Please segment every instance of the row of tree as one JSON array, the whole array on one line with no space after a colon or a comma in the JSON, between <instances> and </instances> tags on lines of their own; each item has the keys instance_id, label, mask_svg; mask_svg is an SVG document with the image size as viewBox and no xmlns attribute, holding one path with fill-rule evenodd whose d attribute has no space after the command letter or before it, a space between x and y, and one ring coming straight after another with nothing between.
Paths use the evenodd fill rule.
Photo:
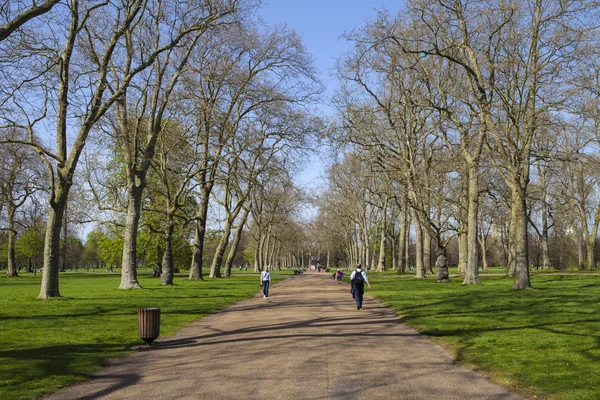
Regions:
<instances>
[{"instance_id":1,"label":"row of tree","mask_svg":"<svg viewBox=\"0 0 600 400\"><path fill-rule=\"evenodd\" d=\"M587 268L596 268L595 246L600 218L599 154L600 136L600 48L598 23L600 10L599 2L583 0L556 1L550 0L485 1L477 0L410 1L397 15L383 9L375 19L345 36L354 48L338 60L337 75L342 85L334 99L337 121L331 130L331 140L348 153L328 170L328 197L321 201L320 220L337 222L337 230L326 237L332 245L354 262L386 268L386 246L393 245L393 265L402 271L408 261L409 237L416 238L411 262L420 278L430 271L435 256L447 255L448 246L458 245L458 263L466 284L479 284L479 266L492 242L506 248L506 261L514 278L514 289L530 289L530 237L538 238L542 268L550 268L549 240L551 231L573 239L580 250L579 263L585 248Z\"/></svg>"},{"instance_id":2,"label":"row of tree","mask_svg":"<svg viewBox=\"0 0 600 400\"><path fill-rule=\"evenodd\" d=\"M15 258L16 210L40 200L40 190L47 193L42 283L39 298L59 297L59 276L63 238L68 238L68 221L109 223L121 228L121 288L136 288L140 231L160 236L162 284L173 284L174 240L193 240L189 279L202 279L205 235L210 228L209 209L220 215L221 230L210 270L210 277L220 276L223 263L228 276L249 214L253 216L256 268L283 257L283 242L274 234L284 215L291 218L299 198L288 177L303 149L309 147L320 124L308 107L322 89L311 66L311 61L296 33L287 29L266 27L257 18L257 4L251 0L210 0L194 2L179 0L123 0L116 2L65 0L45 3L44 13L24 1L7 10L8 20L15 21L4 26L0 46L0 92L2 149L13 162L2 167L2 207L6 209L6 223L9 275L16 275Z\"/></svg>"}]
</instances>

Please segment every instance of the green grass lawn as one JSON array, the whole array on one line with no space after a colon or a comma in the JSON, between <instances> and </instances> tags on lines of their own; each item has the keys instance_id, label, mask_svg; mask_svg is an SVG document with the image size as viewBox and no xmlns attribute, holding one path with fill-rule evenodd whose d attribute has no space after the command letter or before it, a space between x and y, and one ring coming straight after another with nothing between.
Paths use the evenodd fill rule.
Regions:
<instances>
[{"instance_id":1,"label":"green grass lawn","mask_svg":"<svg viewBox=\"0 0 600 400\"><path fill-rule=\"evenodd\" d=\"M405 279L386 279L370 273L369 278L374 288L367 292L396 310L404 323L415 327L449 350L461 364L490 376L496 381L517 388L521 393L554 399L600 399L600 276L531 276L534 291L512 291L513 278L482 277L482 285L461 286L462 279L456 278L447 284L439 284L431 277L425 280Z\"/></svg>"},{"instance_id":2,"label":"green grass lawn","mask_svg":"<svg viewBox=\"0 0 600 400\"><path fill-rule=\"evenodd\" d=\"M0 277L0 400L33 399L75 382L87 379L89 374L99 369L109 361L129 353L131 346L144 343L137 337L137 308L161 307L161 336L166 337L195 320L242 299L250 298L260 291L258 276L242 276L226 279L208 279L204 281L189 281L186 274L176 275L175 286L162 287L158 278L151 278L145 271L140 274L139 280L144 290L118 290L121 276L117 273L110 274L103 272L60 273L60 285L61 299L44 301L36 299L39 293L41 276L26 275L16 278ZM282 279L287 272L273 272L273 283Z\"/></svg>"}]
</instances>

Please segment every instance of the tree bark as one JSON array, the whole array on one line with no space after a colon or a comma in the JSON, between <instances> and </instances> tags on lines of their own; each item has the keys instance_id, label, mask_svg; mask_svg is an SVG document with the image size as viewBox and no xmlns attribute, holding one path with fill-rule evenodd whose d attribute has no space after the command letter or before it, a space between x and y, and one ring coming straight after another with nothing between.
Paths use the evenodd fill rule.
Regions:
<instances>
[{"instance_id":1,"label":"tree bark","mask_svg":"<svg viewBox=\"0 0 600 400\"><path fill-rule=\"evenodd\" d=\"M209 274L209 278L221 278L221 267L223 260L226 248L229 242L231 231L231 219L227 216L225 223L223 234L215 252L211 266Z\"/></svg>"},{"instance_id":2,"label":"tree bark","mask_svg":"<svg viewBox=\"0 0 600 400\"><path fill-rule=\"evenodd\" d=\"M162 261L162 266L161 281L162 285L173 285L174 273L173 262L172 245L172 241L174 226L173 216L171 213L167 213L166 218L166 223L164 232L165 236L165 244L163 256Z\"/></svg>"},{"instance_id":3,"label":"tree bark","mask_svg":"<svg viewBox=\"0 0 600 400\"><path fill-rule=\"evenodd\" d=\"M459 230L458 234L459 240L459 256L457 273L464 274L467 269L468 259L468 219L469 197L469 188L468 177L469 169L463 168L461 184L461 197L459 207Z\"/></svg>"},{"instance_id":4,"label":"tree bark","mask_svg":"<svg viewBox=\"0 0 600 400\"><path fill-rule=\"evenodd\" d=\"M8 227L7 260L8 263L6 277L15 277L19 276L17 270L16 262L15 257L15 242L16 234L14 217L15 215L15 207L11 201L7 201L7 212L8 224L7 229Z\"/></svg>"},{"instance_id":5,"label":"tree bark","mask_svg":"<svg viewBox=\"0 0 600 400\"><path fill-rule=\"evenodd\" d=\"M63 216L66 205L70 184L64 180L61 176L55 189L55 199L51 204L49 212L45 238L43 270L40 293L38 298L43 299L56 298L60 297L59 288L59 269L60 257L59 253L61 232Z\"/></svg>"},{"instance_id":6,"label":"tree bark","mask_svg":"<svg viewBox=\"0 0 600 400\"><path fill-rule=\"evenodd\" d=\"M432 275L433 273L431 262L431 236L428 230L424 228L423 233L423 263L425 274L429 274Z\"/></svg>"},{"instance_id":7,"label":"tree bark","mask_svg":"<svg viewBox=\"0 0 600 400\"><path fill-rule=\"evenodd\" d=\"M414 227L415 229L415 262L416 274L415 278L421 279L425 279L425 273L423 263L423 232L422 227L418 218L416 211L412 209Z\"/></svg>"},{"instance_id":8,"label":"tree bark","mask_svg":"<svg viewBox=\"0 0 600 400\"><path fill-rule=\"evenodd\" d=\"M198 213L198 218L195 223L195 230L192 262L189 275L189 279L203 280L202 266L203 262L203 248L206 230L206 225L210 194L212 187L205 185L200 189L200 201Z\"/></svg>"},{"instance_id":9,"label":"tree bark","mask_svg":"<svg viewBox=\"0 0 600 400\"><path fill-rule=\"evenodd\" d=\"M513 240L511 244L513 248L514 260L514 282L513 289L517 290L532 289L529 276L529 269L528 262L529 258L528 249L528 236L527 232L528 222L525 194L513 189L512 198L512 211L514 214L514 224L511 228L514 232L512 236Z\"/></svg>"},{"instance_id":10,"label":"tree bark","mask_svg":"<svg viewBox=\"0 0 600 400\"><path fill-rule=\"evenodd\" d=\"M596 222L593 227L592 232L588 237L586 245L586 270L592 270L596 269L595 252L595 247L596 239L598 231L598 225Z\"/></svg>"},{"instance_id":11,"label":"tree bark","mask_svg":"<svg viewBox=\"0 0 600 400\"><path fill-rule=\"evenodd\" d=\"M230 277L233 264L239 245L243 231L243 227L245 226L247 219L249 215L250 207L245 208L240 220L239 225L234 234L232 243L225 265L225 276Z\"/></svg>"},{"instance_id":12,"label":"tree bark","mask_svg":"<svg viewBox=\"0 0 600 400\"><path fill-rule=\"evenodd\" d=\"M380 242L380 248L377 266L377 272L382 272L386 270L385 263L386 242L387 238L387 213L388 203L389 199L387 197L382 208L382 220Z\"/></svg>"},{"instance_id":13,"label":"tree bark","mask_svg":"<svg viewBox=\"0 0 600 400\"><path fill-rule=\"evenodd\" d=\"M468 220L467 245L467 262L463 284L481 284L478 269L477 221L478 215L479 189L477 170L474 166L469 167L468 182L468 205L467 216Z\"/></svg>"},{"instance_id":14,"label":"tree bark","mask_svg":"<svg viewBox=\"0 0 600 400\"><path fill-rule=\"evenodd\" d=\"M546 167L538 164L538 174L540 177L540 185L542 189L541 220L542 226L540 241L542 264L542 269L546 270L550 270L549 243L548 211L548 206L546 201L547 195L546 172Z\"/></svg>"},{"instance_id":15,"label":"tree bark","mask_svg":"<svg viewBox=\"0 0 600 400\"><path fill-rule=\"evenodd\" d=\"M137 251L137 235L141 210L142 195L145 185L145 176L137 176L135 177L130 177L128 184L128 197L127 218L124 230L123 240L124 239L122 262L121 283L118 289L134 289L141 288L137 279L137 261L136 257Z\"/></svg>"},{"instance_id":16,"label":"tree bark","mask_svg":"<svg viewBox=\"0 0 600 400\"><path fill-rule=\"evenodd\" d=\"M480 236L479 245L480 243L481 248L482 268L485 271L489 270L488 269L488 264L486 244L486 238L484 233L482 232Z\"/></svg>"},{"instance_id":17,"label":"tree bark","mask_svg":"<svg viewBox=\"0 0 600 400\"><path fill-rule=\"evenodd\" d=\"M405 272L407 265L405 255L408 251L407 231L408 221L408 206L406 200L403 205L403 209L401 213L400 229L397 254L398 254L397 271L399 273Z\"/></svg>"}]
</instances>

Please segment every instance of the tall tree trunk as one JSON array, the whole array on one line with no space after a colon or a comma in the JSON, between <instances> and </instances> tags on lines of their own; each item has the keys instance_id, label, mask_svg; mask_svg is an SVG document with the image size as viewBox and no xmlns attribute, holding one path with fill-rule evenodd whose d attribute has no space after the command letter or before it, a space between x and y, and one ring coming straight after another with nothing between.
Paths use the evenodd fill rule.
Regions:
<instances>
[{"instance_id":1,"label":"tall tree trunk","mask_svg":"<svg viewBox=\"0 0 600 400\"><path fill-rule=\"evenodd\" d=\"M459 238L459 256L457 273L464 274L467 269L468 259L468 229L469 231L468 222L469 196L469 170L466 168L463 169L461 184L461 194L459 208L459 230L458 234Z\"/></svg>"},{"instance_id":2,"label":"tall tree trunk","mask_svg":"<svg viewBox=\"0 0 600 400\"><path fill-rule=\"evenodd\" d=\"M404 273L408 265L406 261L406 254L408 251L407 235L408 215L408 209L406 203L404 203L403 209L401 214L400 229L397 254L398 255L397 270L398 273Z\"/></svg>"},{"instance_id":3,"label":"tall tree trunk","mask_svg":"<svg viewBox=\"0 0 600 400\"><path fill-rule=\"evenodd\" d=\"M172 241L173 232L174 228L173 216L171 213L167 213L166 218L166 223L164 232L165 236L165 244L163 256L162 261L162 266L161 281L162 285L173 285L174 272L173 269Z\"/></svg>"},{"instance_id":4,"label":"tall tree trunk","mask_svg":"<svg viewBox=\"0 0 600 400\"><path fill-rule=\"evenodd\" d=\"M270 231L269 229L263 237L260 248L260 269L262 270L266 267L268 267L268 250L270 239Z\"/></svg>"},{"instance_id":5,"label":"tall tree trunk","mask_svg":"<svg viewBox=\"0 0 600 400\"><path fill-rule=\"evenodd\" d=\"M240 243L243 231L243 227L245 226L247 219L249 215L250 207L244 209L238 227L235 232L232 243L225 265L225 276L231 276L231 272L233 265L234 260Z\"/></svg>"},{"instance_id":6,"label":"tall tree trunk","mask_svg":"<svg viewBox=\"0 0 600 400\"><path fill-rule=\"evenodd\" d=\"M225 221L224 231L220 241L215 252L211 266L209 276L211 278L221 278L221 267L223 260L226 248L229 243L230 236L231 232L231 218L228 216Z\"/></svg>"},{"instance_id":7,"label":"tall tree trunk","mask_svg":"<svg viewBox=\"0 0 600 400\"><path fill-rule=\"evenodd\" d=\"M586 246L586 270L592 270L596 269L595 252L595 247L596 239L598 231L598 224L599 223L595 222L590 235L589 234Z\"/></svg>"},{"instance_id":8,"label":"tall tree trunk","mask_svg":"<svg viewBox=\"0 0 600 400\"><path fill-rule=\"evenodd\" d=\"M254 259L255 257L254 264L254 271L255 273L260 272L262 268L261 269L260 260L260 256L259 243L257 243L256 247L254 250Z\"/></svg>"},{"instance_id":9,"label":"tall tree trunk","mask_svg":"<svg viewBox=\"0 0 600 400\"><path fill-rule=\"evenodd\" d=\"M479 243L481 247L482 268L485 271L489 270L488 269L487 249L485 233L484 235L483 231L480 235L480 238Z\"/></svg>"},{"instance_id":10,"label":"tall tree trunk","mask_svg":"<svg viewBox=\"0 0 600 400\"><path fill-rule=\"evenodd\" d=\"M424 269L426 274L432 275L433 273L431 262L431 236L428 230L426 228L423 232L423 263Z\"/></svg>"},{"instance_id":11,"label":"tall tree trunk","mask_svg":"<svg viewBox=\"0 0 600 400\"><path fill-rule=\"evenodd\" d=\"M200 200L198 212L198 217L195 223L195 230L193 251L192 260L189 276L189 279L203 280L203 274L202 270L203 264L203 250L205 235L210 193L213 187L205 184L200 191Z\"/></svg>"},{"instance_id":12,"label":"tall tree trunk","mask_svg":"<svg viewBox=\"0 0 600 400\"><path fill-rule=\"evenodd\" d=\"M15 255L15 239L16 235L14 218L15 214L15 207L11 201L7 201L7 207L8 227L7 225L8 230L7 257L8 267L6 275L8 277L17 277L18 275L16 264Z\"/></svg>"},{"instance_id":13,"label":"tall tree trunk","mask_svg":"<svg viewBox=\"0 0 600 400\"><path fill-rule=\"evenodd\" d=\"M515 233L511 235L514 240L511 244L514 249L514 282L513 289L517 290L532 289L529 276L529 271L528 236L527 232L528 222L525 194L517 190L513 190L512 195L512 210L514 214L514 226L511 227Z\"/></svg>"},{"instance_id":14,"label":"tall tree trunk","mask_svg":"<svg viewBox=\"0 0 600 400\"><path fill-rule=\"evenodd\" d=\"M137 258L136 253L138 228L141 211L142 194L145 186L145 177L136 176L135 178L131 178L128 183L128 198L127 217L123 236L124 241L122 259L121 283L118 289L124 289L141 288L137 279Z\"/></svg>"},{"instance_id":15,"label":"tall tree trunk","mask_svg":"<svg viewBox=\"0 0 600 400\"><path fill-rule=\"evenodd\" d=\"M415 278L421 279L425 279L425 273L423 263L423 232L422 227L418 218L416 211L412 209L413 218L412 218L415 230L415 262L416 274Z\"/></svg>"},{"instance_id":16,"label":"tall tree trunk","mask_svg":"<svg viewBox=\"0 0 600 400\"><path fill-rule=\"evenodd\" d=\"M68 213L68 205L65 206L64 218L62 226L63 234L61 249L61 261L60 272L66 272L66 259L67 249L68 221L67 217Z\"/></svg>"},{"instance_id":17,"label":"tall tree trunk","mask_svg":"<svg viewBox=\"0 0 600 400\"><path fill-rule=\"evenodd\" d=\"M406 226L405 239L405 250L404 254L405 258L404 266L405 270L406 271L411 264L410 261L410 247L411 243L410 232L411 221L410 214L407 214Z\"/></svg>"},{"instance_id":18,"label":"tall tree trunk","mask_svg":"<svg viewBox=\"0 0 600 400\"><path fill-rule=\"evenodd\" d=\"M516 216L514 208L510 208L510 217L508 226L507 241L507 246L508 250L507 259L508 266L507 267L507 275L514 276L515 270L515 264L516 260L515 247L513 244L515 241L515 237Z\"/></svg>"},{"instance_id":19,"label":"tall tree trunk","mask_svg":"<svg viewBox=\"0 0 600 400\"><path fill-rule=\"evenodd\" d=\"M398 254L397 256L398 249L398 245L399 237L394 232L392 235L391 248L391 252L392 270L397 271L398 271Z\"/></svg>"},{"instance_id":20,"label":"tall tree trunk","mask_svg":"<svg viewBox=\"0 0 600 400\"><path fill-rule=\"evenodd\" d=\"M541 164L538 164L538 174L540 177L540 185L542 188L542 197L541 216L542 228L540 240L541 249L542 265L542 269L546 270L550 270L549 243L548 211L548 207L546 199L547 197L547 188L545 176L546 174L546 168L541 166Z\"/></svg>"},{"instance_id":21,"label":"tall tree trunk","mask_svg":"<svg viewBox=\"0 0 600 400\"><path fill-rule=\"evenodd\" d=\"M467 238L467 262L463 284L481 284L478 269L478 262L477 223L478 213L479 191L478 176L476 167L472 166L469 168L468 189L468 196L467 223L468 227Z\"/></svg>"},{"instance_id":22,"label":"tall tree trunk","mask_svg":"<svg viewBox=\"0 0 600 400\"><path fill-rule=\"evenodd\" d=\"M43 299L55 298L60 297L59 288L59 270L60 256L59 256L61 232L63 216L67 201L70 184L66 182L61 176L57 183L55 190L55 200L51 204L48 217L44 248L43 272L40 293L38 298Z\"/></svg>"},{"instance_id":23,"label":"tall tree trunk","mask_svg":"<svg viewBox=\"0 0 600 400\"><path fill-rule=\"evenodd\" d=\"M377 266L377 272L382 272L386 270L385 263L386 242L387 238L386 232L387 230L387 216L388 200L387 197L384 203L382 214L383 213L382 223L381 227L380 244L380 248Z\"/></svg>"}]
</instances>

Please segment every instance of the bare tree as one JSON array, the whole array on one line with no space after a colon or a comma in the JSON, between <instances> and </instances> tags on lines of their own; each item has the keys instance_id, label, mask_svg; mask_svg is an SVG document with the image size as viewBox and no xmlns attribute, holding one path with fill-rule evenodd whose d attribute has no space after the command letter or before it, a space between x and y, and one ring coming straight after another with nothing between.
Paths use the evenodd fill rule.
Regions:
<instances>
[{"instance_id":1,"label":"bare tree","mask_svg":"<svg viewBox=\"0 0 600 400\"><path fill-rule=\"evenodd\" d=\"M0 157L2 161L0 168L0 198L1 208L6 208L7 226L0 229L8 231L7 244L8 268L6 276L11 277L18 276L15 254L15 248L17 231L16 222L16 212L43 186L43 171L37 155L31 151L31 147L18 143L0 145ZM19 140L22 132L11 130L2 134L2 140Z\"/></svg>"},{"instance_id":2,"label":"bare tree","mask_svg":"<svg viewBox=\"0 0 600 400\"><path fill-rule=\"evenodd\" d=\"M4 2L0 7L0 16L5 24L0 27L0 43L23 25L32 19L44 14L51 10L60 0L47 0L42 2L32 1L34 2L18 1Z\"/></svg>"},{"instance_id":3,"label":"bare tree","mask_svg":"<svg viewBox=\"0 0 600 400\"><path fill-rule=\"evenodd\" d=\"M41 81L39 88L43 99L55 98L56 142L56 152L48 151L33 139L33 127L44 115L33 121L29 120L22 126L30 131L28 143L37 150L47 167L51 178L50 204L44 255L44 272L39 298L60 297L58 282L60 236L67 199L78 162L93 127L125 93L126 89L135 77L154 63L160 55L177 45L187 33L188 29L173 37L163 37L161 46L150 51L136 54L124 68L114 68L115 60L127 57L126 49L135 35L143 31L144 23L155 5L144 0L125 1L121 4L107 3L84 4L77 0L70 0L68 8L62 10L62 21L68 21L67 27L56 23L47 33L53 38L65 38L56 44L56 51L59 55L55 87L48 81Z\"/></svg>"},{"instance_id":4,"label":"bare tree","mask_svg":"<svg viewBox=\"0 0 600 400\"><path fill-rule=\"evenodd\" d=\"M195 179L199 186L200 197L195 229L194 252L189 279L202 279L202 264L203 246L210 196L216 181L219 166L225 154L225 149L247 120L252 118L255 112L273 103L293 103L299 105L311 100L319 89L307 54L296 34L285 29L277 28L265 33L259 33L253 30L240 28L217 37L204 45L194 61L196 74L188 81L190 107L196 120L197 141L202 147L201 157Z\"/></svg>"}]
</instances>

